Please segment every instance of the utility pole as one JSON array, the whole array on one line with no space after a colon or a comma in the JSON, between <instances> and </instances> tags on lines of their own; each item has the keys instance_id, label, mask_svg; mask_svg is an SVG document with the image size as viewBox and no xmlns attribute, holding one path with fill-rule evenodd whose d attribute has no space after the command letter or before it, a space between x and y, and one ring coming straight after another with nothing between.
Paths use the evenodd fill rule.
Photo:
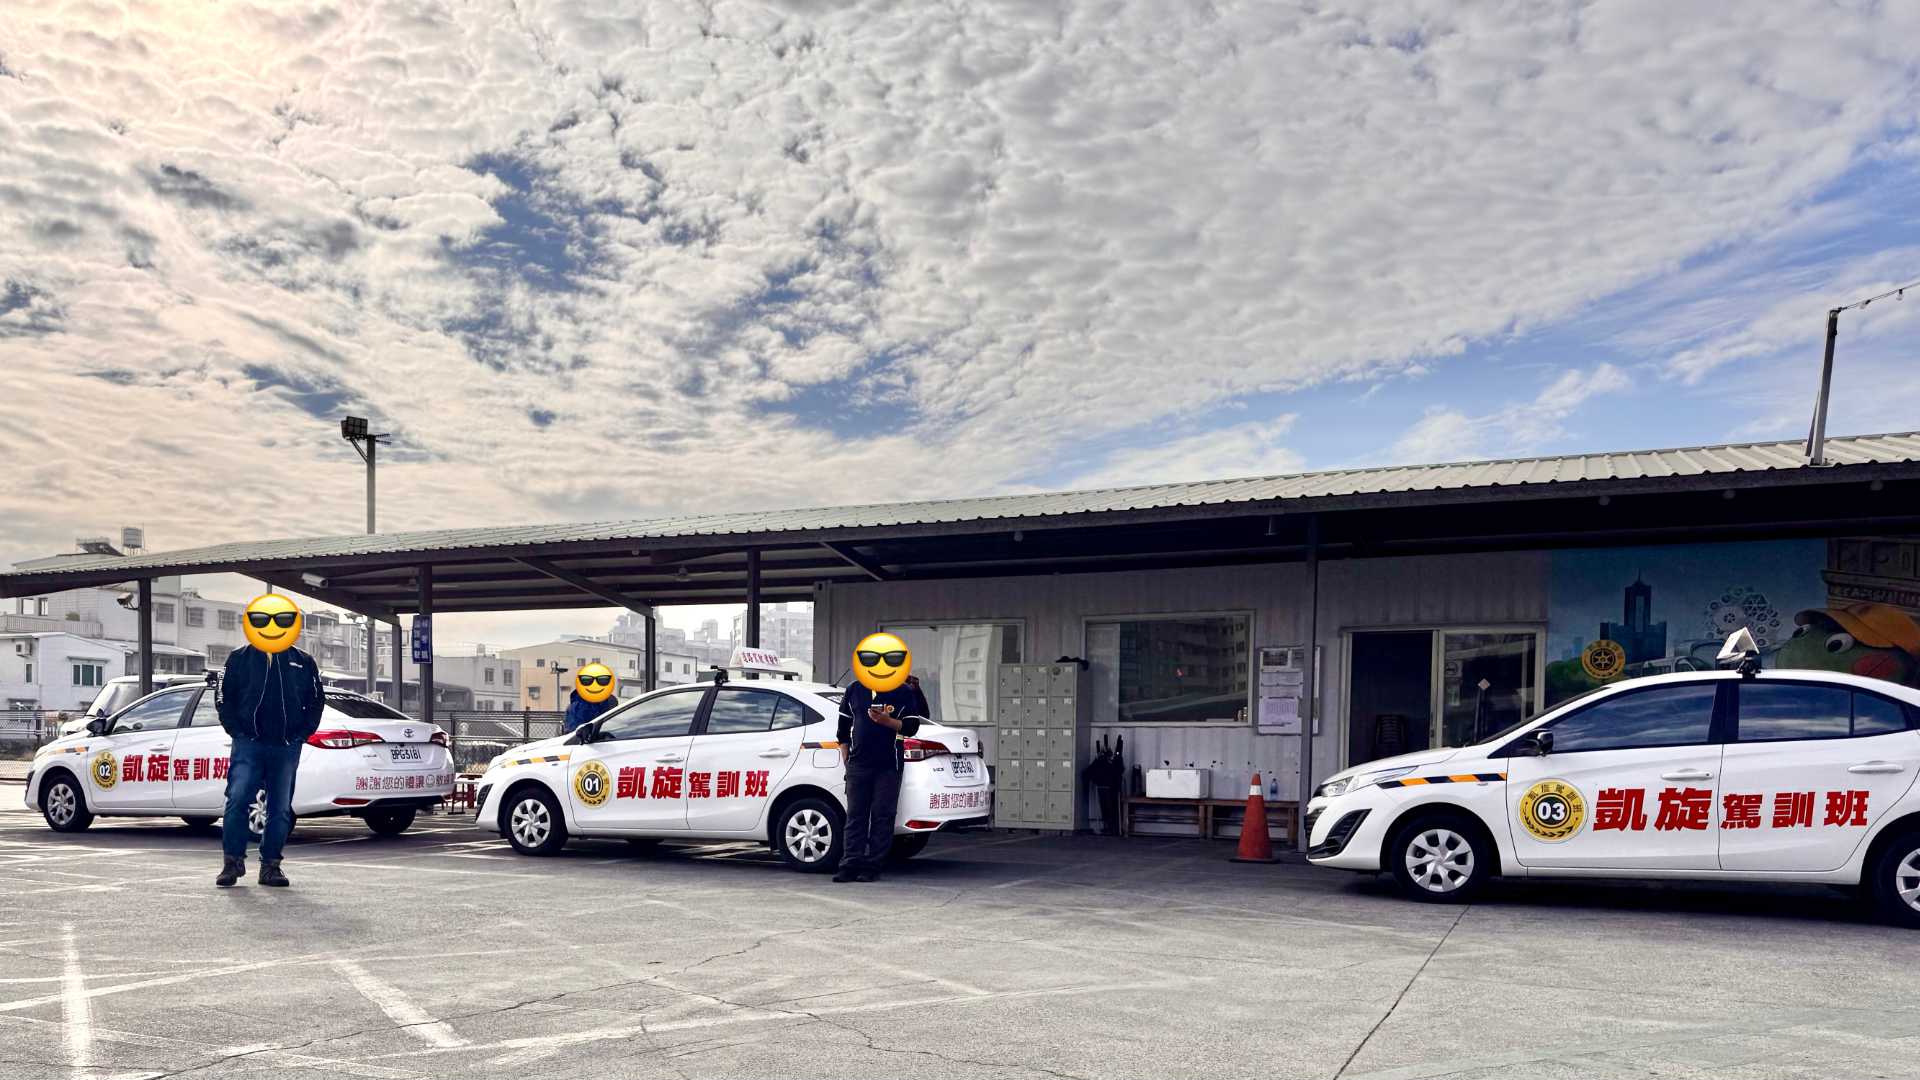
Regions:
<instances>
[{"instance_id":1,"label":"utility pole","mask_svg":"<svg viewBox=\"0 0 1920 1080\"><path fill-rule=\"evenodd\" d=\"M341 434L363 458L367 466L366 483L366 532L370 535L376 533L376 468L377 446L384 441L390 441L391 435L370 433L368 422L364 417L348 416L341 420ZM366 619L367 693L369 697L377 697L377 623L370 617ZM390 703L398 710L403 704L401 675L397 664L393 676L394 700ZM396 642L399 631L396 623Z\"/></svg>"},{"instance_id":2,"label":"utility pole","mask_svg":"<svg viewBox=\"0 0 1920 1080\"><path fill-rule=\"evenodd\" d=\"M1920 281L1913 281L1865 299L1830 309L1828 315L1822 373L1805 452L1808 464L1815 467L1829 465L1824 456L1829 398L1838 328L1838 317L1843 312L1857 308L1864 309L1876 301L1891 297L1902 300L1907 289L1920 287Z\"/></svg>"}]
</instances>

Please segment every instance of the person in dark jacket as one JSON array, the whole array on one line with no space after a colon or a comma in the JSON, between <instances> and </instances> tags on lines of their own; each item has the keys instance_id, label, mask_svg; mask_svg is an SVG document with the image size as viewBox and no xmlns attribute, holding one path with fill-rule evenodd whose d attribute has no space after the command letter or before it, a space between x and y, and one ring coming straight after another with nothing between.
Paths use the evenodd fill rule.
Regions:
<instances>
[{"instance_id":1,"label":"person in dark jacket","mask_svg":"<svg viewBox=\"0 0 1920 1080\"><path fill-rule=\"evenodd\" d=\"M563 724L563 734L569 733L604 714L619 704L616 694L616 679L611 669L600 662L584 665L576 674L576 684Z\"/></svg>"},{"instance_id":2,"label":"person in dark jacket","mask_svg":"<svg viewBox=\"0 0 1920 1080\"><path fill-rule=\"evenodd\" d=\"M222 888L232 886L245 872L244 858L250 834L249 817L256 792L266 792L266 820L260 843L260 884L285 888L290 883L281 870L282 850L293 825L291 798L302 744L317 731L326 705L319 667L313 657L294 647L303 622L298 608L284 596L271 594L254 599L244 614L243 630L250 644L230 653L215 695L220 722L232 740L223 829L223 867L215 883Z\"/></svg>"},{"instance_id":3,"label":"person in dark jacket","mask_svg":"<svg viewBox=\"0 0 1920 1080\"><path fill-rule=\"evenodd\" d=\"M872 634L855 650L856 681L843 695L838 721L838 738L845 767L848 814L840 866L834 882L877 881L892 842L904 761L899 739L913 736L928 719L928 702L916 683L909 684L910 655L903 641L890 634Z\"/></svg>"}]
</instances>

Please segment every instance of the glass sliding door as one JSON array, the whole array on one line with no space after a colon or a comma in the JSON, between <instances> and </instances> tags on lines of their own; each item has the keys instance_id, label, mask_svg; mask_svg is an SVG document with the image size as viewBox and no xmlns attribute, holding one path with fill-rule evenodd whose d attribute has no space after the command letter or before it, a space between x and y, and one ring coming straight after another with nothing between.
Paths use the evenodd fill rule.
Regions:
<instances>
[{"instance_id":1,"label":"glass sliding door","mask_svg":"<svg viewBox=\"0 0 1920 1080\"><path fill-rule=\"evenodd\" d=\"M1436 668L1439 674L1433 745L1454 747L1472 744L1531 715L1537 704L1538 633L1528 631L1436 631L1435 636Z\"/></svg>"}]
</instances>

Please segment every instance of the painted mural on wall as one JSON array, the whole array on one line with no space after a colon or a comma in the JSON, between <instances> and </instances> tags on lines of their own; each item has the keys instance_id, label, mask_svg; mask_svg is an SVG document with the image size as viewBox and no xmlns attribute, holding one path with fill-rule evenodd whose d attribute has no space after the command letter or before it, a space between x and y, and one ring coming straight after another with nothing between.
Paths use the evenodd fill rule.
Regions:
<instances>
[{"instance_id":1,"label":"painted mural on wall","mask_svg":"<svg viewBox=\"0 0 1920 1080\"><path fill-rule=\"evenodd\" d=\"M1569 550L1553 554L1545 699L1549 705L1615 679L1682 670L1710 670L1725 636L1744 626L1755 635L1766 667L1819 669L1866 675L1920 688L1920 538L1853 537L1840 539Z\"/></svg>"}]
</instances>

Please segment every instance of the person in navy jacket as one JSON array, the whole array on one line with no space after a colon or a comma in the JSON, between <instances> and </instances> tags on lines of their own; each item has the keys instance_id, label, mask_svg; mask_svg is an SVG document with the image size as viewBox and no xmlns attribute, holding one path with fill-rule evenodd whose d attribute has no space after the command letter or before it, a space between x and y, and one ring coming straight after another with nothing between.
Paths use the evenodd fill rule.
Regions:
<instances>
[{"instance_id":1,"label":"person in navy jacket","mask_svg":"<svg viewBox=\"0 0 1920 1080\"><path fill-rule=\"evenodd\" d=\"M294 645L301 628L301 613L286 597L269 593L248 604L243 629L250 643L230 653L215 691L218 717L232 742L223 828L223 868L215 883L222 888L232 886L245 871L244 858L251 832L249 819L256 792L266 792L266 821L260 840L260 884L279 887L290 885L281 868L282 852L293 823L291 799L302 746L318 729L326 706L318 662Z\"/></svg>"}]
</instances>

